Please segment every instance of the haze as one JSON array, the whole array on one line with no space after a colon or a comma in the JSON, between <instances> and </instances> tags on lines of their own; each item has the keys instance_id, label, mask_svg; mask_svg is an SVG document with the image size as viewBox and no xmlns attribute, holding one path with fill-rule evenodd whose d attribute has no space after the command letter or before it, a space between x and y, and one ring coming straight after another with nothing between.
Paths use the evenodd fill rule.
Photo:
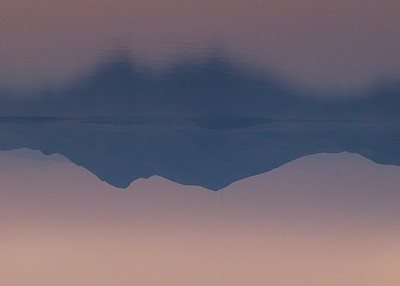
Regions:
<instances>
[{"instance_id":1,"label":"haze","mask_svg":"<svg viewBox=\"0 0 400 286\"><path fill-rule=\"evenodd\" d=\"M398 186L400 167L380 166L360 156L346 153L333 155L322 154L299 159L274 171L238 182L224 190L222 200L219 193L207 191L198 187L183 186L158 177L135 181L127 191L119 191L102 182L85 170L67 162L61 156L43 157L39 152L25 151L0 152L1 173L0 228L0 285L74 285L78 286L97 285L221 285L334 286L341 285L364 286L398 286L400 281L398 267L400 251L399 242L399 200Z\"/></svg>"}]
</instances>

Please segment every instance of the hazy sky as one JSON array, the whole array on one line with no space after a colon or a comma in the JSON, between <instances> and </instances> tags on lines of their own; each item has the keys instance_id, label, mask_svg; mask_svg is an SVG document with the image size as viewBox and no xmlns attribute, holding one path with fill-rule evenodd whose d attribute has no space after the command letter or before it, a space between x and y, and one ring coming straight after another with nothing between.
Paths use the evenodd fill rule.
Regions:
<instances>
[{"instance_id":1,"label":"hazy sky","mask_svg":"<svg viewBox=\"0 0 400 286\"><path fill-rule=\"evenodd\" d=\"M302 286L336 285L369 286L398 286L400 282L399 263L400 252L398 219L400 210L398 187L400 167L380 166L358 155L346 154L320 154L299 159L271 172L242 180L224 190L222 201L219 194L196 187L184 186L157 177L139 180L124 192L110 187L82 168L69 163L57 156L49 160L33 151L26 152L0 152L0 175L1 189L0 212L0 285L74 285L78 286L97 285L199 285L237 286L250 285Z\"/></svg>"},{"instance_id":2,"label":"hazy sky","mask_svg":"<svg viewBox=\"0 0 400 286\"><path fill-rule=\"evenodd\" d=\"M182 55L205 54L210 47L223 47L230 56L243 63L277 71L289 79L296 80L301 84L322 88L356 88L384 77L398 77L400 70L400 2L396 0L336 0L223 0L219 1L209 0L198 1L188 0L88 0L84 1L76 0L2 0L0 4L0 81L5 85L18 87L46 82L62 81L86 70L102 56L108 55L115 49L126 48L143 61L153 64L166 63Z\"/></svg>"}]
</instances>

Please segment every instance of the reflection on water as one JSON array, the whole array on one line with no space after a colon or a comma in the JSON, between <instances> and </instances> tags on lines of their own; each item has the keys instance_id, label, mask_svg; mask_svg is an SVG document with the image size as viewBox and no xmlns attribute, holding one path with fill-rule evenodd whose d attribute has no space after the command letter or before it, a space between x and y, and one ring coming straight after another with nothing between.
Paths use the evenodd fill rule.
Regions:
<instances>
[{"instance_id":1,"label":"reflection on water","mask_svg":"<svg viewBox=\"0 0 400 286\"><path fill-rule=\"evenodd\" d=\"M355 88L365 85L379 76L399 75L399 39L400 22L398 18L399 4L398 0L386 0L383 5L375 1L301 1L277 0L264 1L256 0L194 1L174 0L170 1L124 0L83 1L73 0L61 2L20 0L16 1L1 1L0 36L2 43L0 54L2 64L0 82L18 87L28 83L35 86L40 82L48 83L73 78L110 51L122 48L128 50L141 61L149 62L153 65L161 65L185 54L202 56L208 52L206 47L222 45L232 57L249 65L256 65L262 69L268 69L272 67L289 79L295 79L302 84L327 88Z\"/></svg>"}]
</instances>

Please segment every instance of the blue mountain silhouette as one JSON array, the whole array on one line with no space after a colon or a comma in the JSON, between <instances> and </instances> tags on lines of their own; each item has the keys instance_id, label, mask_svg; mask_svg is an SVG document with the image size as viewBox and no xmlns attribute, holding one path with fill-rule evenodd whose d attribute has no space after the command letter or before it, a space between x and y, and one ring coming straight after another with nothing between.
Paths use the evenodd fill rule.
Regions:
<instances>
[{"instance_id":1,"label":"blue mountain silhouette","mask_svg":"<svg viewBox=\"0 0 400 286\"><path fill-rule=\"evenodd\" d=\"M261 75L242 68L223 58L211 57L201 60L182 61L166 70L157 73L133 63L125 57L119 57L99 66L90 74L75 81L64 88L43 90L29 99L17 99L5 90L1 99L0 110L4 116L0 118L0 150L27 148L41 151L45 154L61 153L76 164L84 167L114 186L126 188L134 179L158 175L182 184L199 185L214 190L218 190L238 180L271 170L302 156L325 152L329 153L346 151L360 154L378 163L400 165L400 92L400 83L376 85L359 97L318 97L292 87L281 80Z\"/></svg>"}]
</instances>

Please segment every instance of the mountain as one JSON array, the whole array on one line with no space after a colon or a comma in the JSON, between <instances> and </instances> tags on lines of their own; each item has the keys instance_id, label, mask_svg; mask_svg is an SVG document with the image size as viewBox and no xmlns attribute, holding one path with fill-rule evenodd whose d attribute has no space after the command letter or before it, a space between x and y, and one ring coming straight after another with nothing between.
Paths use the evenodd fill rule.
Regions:
<instances>
[{"instance_id":1,"label":"mountain","mask_svg":"<svg viewBox=\"0 0 400 286\"><path fill-rule=\"evenodd\" d=\"M215 190L219 190L238 180L273 170L297 158L322 152L333 153L345 151L360 154L380 164L400 165L400 115L400 86L397 82L375 85L359 96L326 97L301 91L279 79L244 68L220 56L213 56L203 59L182 61L164 70L156 72L133 62L125 56L118 56L95 68L86 77L82 77L61 88L43 88L23 97L6 93L0 97L0 138L0 150L27 148L41 151L45 154L62 154L79 166L86 168L102 180L121 188L127 188L134 180L159 175L181 184L196 185Z\"/></svg>"},{"instance_id":2,"label":"mountain","mask_svg":"<svg viewBox=\"0 0 400 286\"><path fill-rule=\"evenodd\" d=\"M190 219L211 220L221 215L232 220L285 220L289 218L320 224L320 222L331 223L341 222L351 224L397 224L397 218L400 213L400 193L398 189L400 181L400 166L381 166L361 156L349 153L312 155L295 160L272 171L238 181L224 189L222 194L208 191L202 187L182 185L158 176L137 180L130 185L127 190L122 191L102 182L86 170L75 165L62 156L45 156L39 152L24 149L8 152L0 152L2 195L0 213L5 223L10 217L16 218L20 215L35 216L63 216L67 219L78 217L95 220L99 216L119 217L126 220L157 219L163 220L162 215L174 216Z\"/></svg>"},{"instance_id":3,"label":"mountain","mask_svg":"<svg viewBox=\"0 0 400 286\"><path fill-rule=\"evenodd\" d=\"M400 151L397 146L400 139L399 124L386 122L342 121L298 121L294 120L272 121L265 119L234 119L183 120L159 118L136 118L124 119L106 118L78 119L42 118L3 118L0 122L1 126L0 141L0 150L10 150L25 148L41 151L45 154L62 154L74 163L87 169L103 180L117 187L126 188L136 179L159 175L181 184L196 185L217 191L238 180L269 171L300 157L324 152L333 153L346 151L360 154L380 164L400 165Z\"/></svg>"},{"instance_id":4,"label":"mountain","mask_svg":"<svg viewBox=\"0 0 400 286\"><path fill-rule=\"evenodd\" d=\"M360 154L380 164L393 165L400 165L400 151L398 147L400 140L400 125L395 122L344 121L278 120L242 118L228 119L201 119L131 118L93 118L79 119L45 118L18 118L13 117L0 119L0 149L4 151L25 148L41 151L45 154L61 154L76 164L85 168L101 179L116 187L127 188L136 179L158 175L181 184L196 185L213 190L219 190L236 181L275 169L295 159L308 155L323 153L336 153L346 151Z\"/></svg>"}]
</instances>

